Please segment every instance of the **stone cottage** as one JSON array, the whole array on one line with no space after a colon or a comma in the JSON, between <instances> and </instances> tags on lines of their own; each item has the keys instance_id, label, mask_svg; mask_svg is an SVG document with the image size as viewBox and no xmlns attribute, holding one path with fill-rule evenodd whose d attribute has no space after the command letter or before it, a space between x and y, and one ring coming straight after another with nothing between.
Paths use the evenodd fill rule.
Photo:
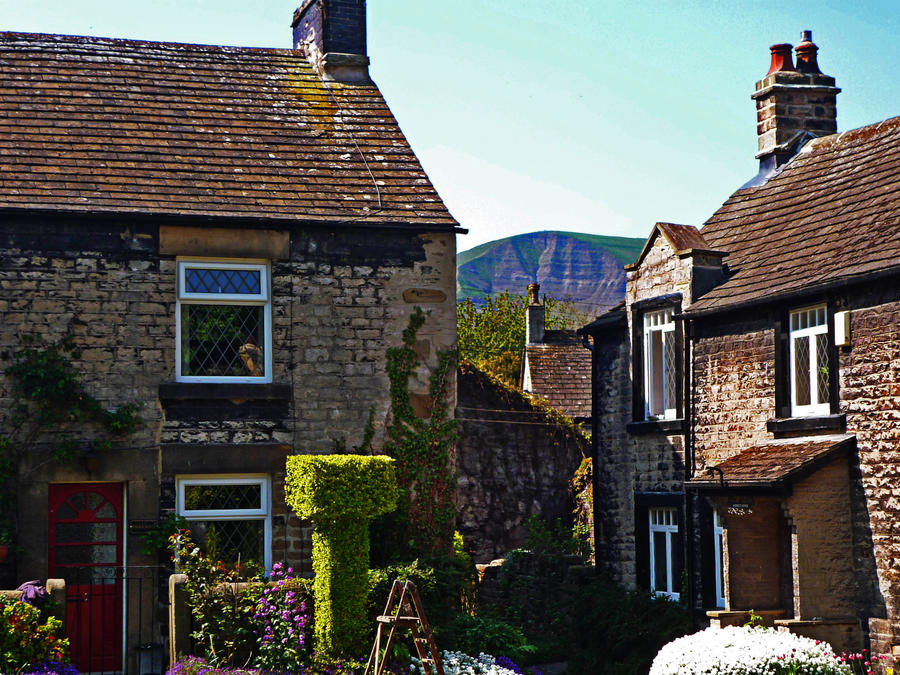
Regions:
<instances>
[{"instance_id":1,"label":"stone cottage","mask_svg":"<svg viewBox=\"0 0 900 675\"><path fill-rule=\"evenodd\" d=\"M108 450L96 449L85 429L76 458L59 464L48 459L53 429L27 450L17 468L18 542L25 552L4 569L9 582L48 576L67 578L72 598L67 627L80 671L137 669L138 651L160 643L161 555L143 553L142 533L173 512L187 519L200 542L224 558L252 558L269 567L277 560L308 570L308 529L284 507L284 459L291 453L326 452L360 443L370 409L376 412L375 450L379 449L389 398L384 352L398 341L416 304L430 313L415 347L426 364L455 342L455 233L461 231L425 174L368 72L364 0L306 0L294 15L292 49L264 49L159 43L56 35L0 33L0 352L19 350L24 335L40 336L46 345L70 332L81 352L75 363L88 392L108 408L137 403L143 427ZM0 377L0 411L12 407L13 383ZM412 389L427 396L425 373Z\"/></svg>"},{"instance_id":2,"label":"stone cottage","mask_svg":"<svg viewBox=\"0 0 900 675\"><path fill-rule=\"evenodd\" d=\"M900 403L900 336L900 117L836 134L835 79L821 73L809 31L794 49L784 43L771 47L771 68L756 86L760 173L733 194L702 228L658 222L628 273L626 303L581 330L594 338L594 450L597 466L595 513L602 544L597 560L622 581L676 598L687 592L689 604L716 625L745 622L751 608L778 628L828 640L839 650L868 646L874 653L889 654L900 648L900 538L896 532Z\"/></svg>"}]
</instances>

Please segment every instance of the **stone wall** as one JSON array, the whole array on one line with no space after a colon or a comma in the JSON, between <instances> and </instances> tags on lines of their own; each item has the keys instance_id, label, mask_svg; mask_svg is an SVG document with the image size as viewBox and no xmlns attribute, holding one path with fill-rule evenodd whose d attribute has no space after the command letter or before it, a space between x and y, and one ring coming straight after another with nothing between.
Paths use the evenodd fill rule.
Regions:
<instances>
[{"instance_id":1,"label":"stone wall","mask_svg":"<svg viewBox=\"0 0 900 675\"><path fill-rule=\"evenodd\" d=\"M662 235L656 234L650 249L642 259L639 267L629 270L627 274L626 299L626 307L637 301L681 292L686 303L690 301L691 281L691 260L676 257L671 246Z\"/></svg>"},{"instance_id":2,"label":"stone wall","mask_svg":"<svg viewBox=\"0 0 900 675\"><path fill-rule=\"evenodd\" d=\"M599 522L597 561L618 582L633 588L637 581L635 526L635 493L681 493L684 474L684 452L682 436L629 427L632 417L632 385L630 375L631 354L630 343L624 339L624 325L597 337L595 344L597 403L599 412L595 445L597 461L595 528Z\"/></svg>"},{"instance_id":3,"label":"stone wall","mask_svg":"<svg viewBox=\"0 0 900 675\"><path fill-rule=\"evenodd\" d=\"M793 529L794 607L794 617L798 619L811 619L815 617L854 617L856 613L852 552L849 466L845 457L833 461L804 480L796 482L792 495L785 500L786 511Z\"/></svg>"},{"instance_id":4,"label":"stone wall","mask_svg":"<svg viewBox=\"0 0 900 675\"><path fill-rule=\"evenodd\" d=\"M736 323L728 323L715 320L698 322L693 346L694 430L699 472L708 464L718 464L729 456L771 437L766 430L766 420L775 417L775 338L772 317L767 313L760 318Z\"/></svg>"},{"instance_id":5,"label":"stone wall","mask_svg":"<svg viewBox=\"0 0 900 675\"><path fill-rule=\"evenodd\" d=\"M900 361L900 302L892 299L890 289L884 289L876 296L851 298L851 346L839 351L841 411L847 414L847 431L857 436L858 460L852 466L853 559L860 613L868 619L873 651L885 652L900 641L900 539L894 525L900 518L900 505L897 487L900 483Z\"/></svg>"},{"instance_id":6,"label":"stone wall","mask_svg":"<svg viewBox=\"0 0 900 675\"><path fill-rule=\"evenodd\" d=\"M389 401L386 350L398 344L416 305L430 313L415 346L425 365L409 385L415 396L427 396L429 367L437 363L437 353L455 344L455 235L357 229L297 228L282 231L201 227L115 218L30 218L7 216L0 219L0 352L17 349L24 334L52 341L71 331L82 353L75 361L88 391L108 407L138 402L143 426L126 441L92 459L55 464L43 454L30 454L19 469L20 542L26 553L18 560L19 579L47 576L48 485L53 482L122 482L125 487L128 522L154 523L175 509L175 480L178 475L251 474L271 477L273 557L309 572L309 527L287 510L283 498L284 460L290 453L329 452L360 443L370 409L375 409L375 450L382 448ZM273 358L271 385L187 385L175 382L176 273L178 257L263 261L271 263ZM135 534L127 536L126 565L150 565L167 558L141 555L143 540ZM0 411L10 407L10 383L0 374ZM86 444L92 439L89 429L73 428Z\"/></svg>"},{"instance_id":7,"label":"stone wall","mask_svg":"<svg viewBox=\"0 0 900 675\"><path fill-rule=\"evenodd\" d=\"M459 440L456 453L459 476L457 503L459 515L458 528L477 563L488 562L526 544L528 532L527 521L532 515L551 522L558 518L568 525L572 523L574 503L570 482L584 457L589 455L590 443L572 430L555 422L520 393L497 383L470 366L462 366L459 372Z\"/></svg>"}]
</instances>

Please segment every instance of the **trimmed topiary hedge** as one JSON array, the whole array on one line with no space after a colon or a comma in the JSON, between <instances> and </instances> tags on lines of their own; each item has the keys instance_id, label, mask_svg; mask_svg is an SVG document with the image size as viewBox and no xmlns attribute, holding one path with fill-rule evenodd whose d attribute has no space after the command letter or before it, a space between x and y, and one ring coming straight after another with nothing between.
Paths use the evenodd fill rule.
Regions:
<instances>
[{"instance_id":1,"label":"trimmed topiary hedge","mask_svg":"<svg viewBox=\"0 0 900 675\"><path fill-rule=\"evenodd\" d=\"M289 457L287 462L286 495L287 504L302 518L311 520L315 526L312 539L313 550L316 649L331 654L355 654L363 652L366 632L365 607L368 594L369 520L396 508L398 491L393 459L384 456L338 455L300 455Z\"/></svg>"}]
</instances>

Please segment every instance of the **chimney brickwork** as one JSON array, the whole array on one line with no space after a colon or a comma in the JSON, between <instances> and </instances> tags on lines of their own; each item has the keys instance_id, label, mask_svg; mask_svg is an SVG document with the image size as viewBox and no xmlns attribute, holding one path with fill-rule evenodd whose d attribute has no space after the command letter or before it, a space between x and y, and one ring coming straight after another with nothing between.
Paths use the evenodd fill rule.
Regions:
<instances>
[{"instance_id":1,"label":"chimney brickwork","mask_svg":"<svg viewBox=\"0 0 900 675\"><path fill-rule=\"evenodd\" d=\"M306 0L294 13L292 25L293 31L293 44L295 49L305 49L309 59L326 79L350 81L369 81L366 30L366 0Z\"/></svg>"},{"instance_id":2,"label":"chimney brickwork","mask_svg":"<svg viewBox=\"0 0 900 675\"><path fill-rule=\"evenodd\" d=\"M796 68L791 57L791 44L780 44L771 46L771 66L765 78L757 83L753 97L757 107L758 153L761 165L774 162L774 168L784 163L798 151L807 136L818 137L836 133L836 96L841 90L835 86L835 79L821 73L817 63L816 53L819 49L811 40L811 31L803 31L801 42L795 49L798 58Z\"/></svg>"},{"instance_id":3,"label":"chimney brickwork","mask_svg":"<svg viewBox=\"0 0 900 675\"><path fill-rule=\"evenodd\" d=\"M526 343L530 345L543 343L545 330L545 307L539 298L539 291L540 287L537 283L529 285L527 289L528 305L526 308Z\"/></svg>"}]
</instances>

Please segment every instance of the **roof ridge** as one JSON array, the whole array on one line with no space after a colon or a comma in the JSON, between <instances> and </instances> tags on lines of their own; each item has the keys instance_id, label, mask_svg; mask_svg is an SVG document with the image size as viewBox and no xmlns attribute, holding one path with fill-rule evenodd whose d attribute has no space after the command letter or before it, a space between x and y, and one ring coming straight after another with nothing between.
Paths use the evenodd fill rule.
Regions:
<instances>
[{"instance_id":1,"label":"roof ridge","mask_svg":"<svg viewBox=\"0 0 900 675\"><path fill-rule=\"evenodd\" d=\"M197 51L250 53L255 52L297 56L303 54L303 50L288 48L264 47L254 47L248 46L147 40L101 36L48 33L38 33L7 31L0 31L0 44L8 42L49 41L68 44L81 45L113 46L118 45L131 47L150 46L171 50L181 50L185 49Z\"/></svg>"}]
</instances>

